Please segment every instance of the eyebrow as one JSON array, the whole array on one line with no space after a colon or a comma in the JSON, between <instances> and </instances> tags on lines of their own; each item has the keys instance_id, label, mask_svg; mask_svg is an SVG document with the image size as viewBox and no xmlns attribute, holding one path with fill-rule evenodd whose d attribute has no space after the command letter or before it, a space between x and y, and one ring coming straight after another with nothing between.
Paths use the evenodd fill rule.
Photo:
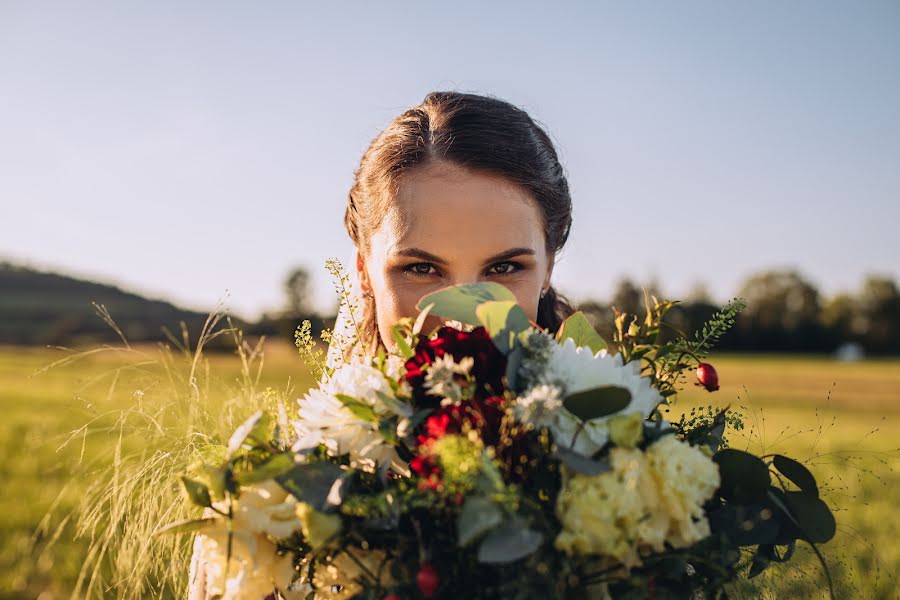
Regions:
<instances>
[{"instance_id":1,"label":"eyebrow","mask_svg":"<svg viewBox=\"0 0 900 600\"><path fill-rule=\"evenodd\" d=\"M440 264L446 265L447 261L436 255L416 247L399 249L395 254L401 256L419 259ZM535 250L525 247L515 247L488 258L485 262L485 264L501 261L514 257L524 255L536 255Z\"/></svg>"}]
</instances>

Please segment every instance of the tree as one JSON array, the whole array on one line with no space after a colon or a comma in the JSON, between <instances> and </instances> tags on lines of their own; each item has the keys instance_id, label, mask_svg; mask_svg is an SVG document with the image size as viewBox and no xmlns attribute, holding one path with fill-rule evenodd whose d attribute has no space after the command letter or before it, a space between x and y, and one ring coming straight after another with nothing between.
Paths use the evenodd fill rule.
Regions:
<instances>
[{"instance_id":1,"label":"tree","mask_svg":"<svg viewBox=\"0 0 900 600\"><path fill-rule=\"evenodd\" d=\"M285 312L287 317L294 318L306 316L312 312L308 304L310 296L310 277L308 271L303 267L297 267L290 271L284 283L285 303Z\"/></svg>"},{"instance_id":2,"label":"tree","mask_svg":"<svg viewBox=\"0 0 900 600\"><path fill-rule=\"evenodd\" d=\"M750 276L741 287L738 295L747 302L747 307L737 319L736 328L741 338L742 345L756 350L823 350L823 337L820 322L821 309L819 292L816 287L805 279L795 270L761 272Z\"/></svg>"},{"instance_id":3,"label":"tree","mask_svg":"<svg viewBox=\"0 0 900 600\"><path fill-rule=\"evenodd\" d=\"M863 343L867 351L877 353L900 352L900 291L893 280L885 276L870 275L865 280L857 301L861 324Z\"/></svg>"}]
</instances>

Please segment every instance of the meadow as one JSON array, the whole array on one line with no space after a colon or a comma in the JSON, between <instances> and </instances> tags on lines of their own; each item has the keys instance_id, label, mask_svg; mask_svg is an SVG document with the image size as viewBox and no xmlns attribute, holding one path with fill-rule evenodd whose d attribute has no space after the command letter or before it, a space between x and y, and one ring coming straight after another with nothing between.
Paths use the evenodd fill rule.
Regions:
<instances>
[{"instance_id":1,"label":"meadow","mask_svg":"<svg viewBox=\"0 0 900 600\"><path fill-rule=\"evenodd\" d=\"M77 518L70 515L88 490L107 485L112 465L122 465L121 476L126 478L127 456L151 456L152 446L164 445L168 431L204 417L170 404L156 404L172 389L189 389L199 397L210 398L212 421L201 425L226 436L230 426L257 407L248 404L246 388L266 397L296 398L314 379L294 347L272 343L250 357L223 353L195 363L188 353L162 351L157 347L100 349L67 363L74 353L57 349L0 347L0 473L5 489L0 498L0 598L67 598L91 580L81 565L96 559L97 533L92 544L89 530L79 531ZM823 547L839 598L897 598L900 569L900 528L896 514L900 489L900 360L867 360L849 364L818 356L713 355L710 360L717 366L722 387L714 394L688 384L667 416L671 421L694 408L729 405L743 414L745 429L728 434L730 446L756 451L781 452L802 460L813 470L838 521L839 535ZM822 572L810 553L801 547L789 567L773 566L751 585L732 590L734 597L825 597ZM162 496L175 492L177 480L156 482ZM98 586L100 596L123 596L120 589ZM148 506L148 523L158 518L159 505ZM169 573L186 573L186 565L174 562ZM163 459L175 464L184 457L163 453ZM174 595L178 592L164 587L157 595ZM141 549L130 548L131 556L140 555Z\"/></svg>"}]
</instances>

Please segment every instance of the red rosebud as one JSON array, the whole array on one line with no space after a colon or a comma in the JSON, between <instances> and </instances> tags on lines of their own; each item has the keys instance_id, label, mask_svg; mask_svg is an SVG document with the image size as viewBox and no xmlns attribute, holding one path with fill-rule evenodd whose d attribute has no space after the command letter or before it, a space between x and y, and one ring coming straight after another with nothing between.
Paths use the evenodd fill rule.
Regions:
<instances>
[{"instance_id":1,"label":"red rosebud","mask_svg":"<svg viewBox=\"0 0 900 600\"><path fill-rule=\"evenodd\" d=\"M433 565L425 562L420 568L416 576L416 583L423 597L430 598L434 596L439 588L440 582L439 574Z\"/></svg>"},{"instance_id":2,"label":"red rosebud","mask_svg":"<svg viewBox=\"0 0 900 600\"><path fill-rule=\"evenodd\" d=\"M715 391L719 389L718 376L714 367L710 363L698 363L698 365L696 373L698 384L703 386L709 392Z\"/></svg>"}]
</instances>

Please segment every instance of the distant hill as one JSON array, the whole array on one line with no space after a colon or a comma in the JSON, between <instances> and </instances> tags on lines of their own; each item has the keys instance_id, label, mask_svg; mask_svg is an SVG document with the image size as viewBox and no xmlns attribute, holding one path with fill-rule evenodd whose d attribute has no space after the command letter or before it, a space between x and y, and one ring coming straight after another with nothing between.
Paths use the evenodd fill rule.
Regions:
<instances>
[{"instance_id":1,"label":"distant hill","mask_svg":"<svg viewBox=\"0 0 900 600\"><path fill-rule=\"evenodd\" d=\"M196 338L209 314L182 309L168 302L149 299L116 287L50 272L45 272L0 261L0 344L50 345L71 345L83 342L111 341L119 339L113 329L98 315L92 302L104 305L130 342L164 340L163 325L179 336L180 320L186 323L192 339Z\"/></svg>"}]
</instances>

